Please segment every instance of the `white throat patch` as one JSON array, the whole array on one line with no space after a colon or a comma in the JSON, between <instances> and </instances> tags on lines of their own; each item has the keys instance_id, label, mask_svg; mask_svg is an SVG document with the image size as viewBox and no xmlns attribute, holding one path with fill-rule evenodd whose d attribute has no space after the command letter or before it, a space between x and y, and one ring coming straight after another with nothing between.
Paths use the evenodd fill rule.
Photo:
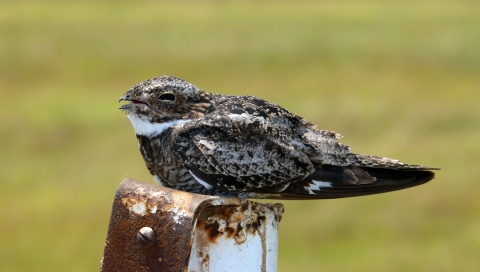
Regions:
<instances>
[{"instance_id":1,"label":"white throat patch","mask_svg":"<svg viewBox=\"0 0 480 272\"><path fill-rule=\"evenodd\" d=\"M155 136L160 134L166 129L172 126L183 123L184 123L190 120L188 119L178 119L174 120L164 123L153 124L146 120L142 119L130 114L126 114L131 122L134 129L137 135L150 136Z\"/></svg>"}]
</instances>

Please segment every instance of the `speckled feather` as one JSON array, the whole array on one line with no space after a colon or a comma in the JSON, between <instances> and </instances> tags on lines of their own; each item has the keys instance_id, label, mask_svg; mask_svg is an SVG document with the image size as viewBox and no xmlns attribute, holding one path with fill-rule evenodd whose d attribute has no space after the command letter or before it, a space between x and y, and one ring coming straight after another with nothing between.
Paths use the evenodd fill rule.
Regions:
<instances>
[{"instance_id":1,"label":"speckled feather","mask_svg":"<svg viewBox=\"0 0 480 272\"><path fill-rule=\"evenodd\" d=\"M141 153L148 169L160 185L201 194L232 196L247 198L308 199L346 197L373 194L402 189L425 183L434 177L434 168L402 163L392 159L356 154L347 146L337 141L342 135L329 131L317 130L315 125L277 105L252 96L232 96L206 93L186 81L170 76L161 76L138 84L131 88L120 100L132 101L120 108L126 111L136 132Z\"/></svg>"}]
</instances>

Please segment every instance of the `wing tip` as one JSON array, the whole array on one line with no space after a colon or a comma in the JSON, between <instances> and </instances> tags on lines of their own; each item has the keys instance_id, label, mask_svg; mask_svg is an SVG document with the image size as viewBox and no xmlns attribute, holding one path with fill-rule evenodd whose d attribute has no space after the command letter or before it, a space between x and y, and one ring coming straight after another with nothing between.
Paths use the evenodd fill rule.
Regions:
<instances>
[{"instance_id":1,"label":"wing tip","mask_svg":"<svg viewBox=\"0 0 480 272\"><path fill-rule=\"evenodd\" d=\"M303 180L296 186L292 186L286 190L277 194L268 195L268 198L278 199L293 200L331 199L362 196L378 194L402 190L424 184L435 178L435 173L431 171L414 169L409 170L403 169L399 170L391 169L386 169L370 168L371 171L378 175L378 179L376 182L369 184L340 184L328 183L332 186L323 186L320 188L305 187L304 185L312 185L309 183L304 183L308 180ZM392 175L391 179L381 176L382 172L384 174ZM364 169L368 172L370 170Z\"/></svg>"}]
</instances>

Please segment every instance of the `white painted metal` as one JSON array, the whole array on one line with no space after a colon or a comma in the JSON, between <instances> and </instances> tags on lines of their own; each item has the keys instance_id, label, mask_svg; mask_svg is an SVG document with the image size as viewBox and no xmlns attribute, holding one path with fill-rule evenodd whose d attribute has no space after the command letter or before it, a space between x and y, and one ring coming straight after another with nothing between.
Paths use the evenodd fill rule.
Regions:
<instances>
[{"instance_id":1,"label":"white painted metal","mask_svg":"<svg viewBox=\"0 0 480 272\"><path fill-rule=\"evenodd\" d=\"M262 271L272 272L277 271L278 249L278 223L282 215L283 209L282 205L262 204L248 201L248 208L242 207L230 207L230 212L226 212L217 209L217 214L211 215L211 210L208 214L211 216L202 220L202 214L200 215L193 236L194 236L189 260L188 271L209 271L213 272L220 271L247 271L251 272ZM229 215L225 219L225 214Z\"/></svg>"}]
</instances>

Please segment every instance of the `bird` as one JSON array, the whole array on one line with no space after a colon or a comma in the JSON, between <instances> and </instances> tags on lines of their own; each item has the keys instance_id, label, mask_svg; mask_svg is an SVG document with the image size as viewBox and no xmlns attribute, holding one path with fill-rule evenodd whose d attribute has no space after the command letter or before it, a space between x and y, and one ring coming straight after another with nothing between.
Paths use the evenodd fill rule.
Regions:
<instances>
[{"instance_id":1,"label":"bird","mask_svg":"<svg viewBox=\"0 0 480 272\"><path fill-rule=\"evenodd\" d=\"M257 199L328 199L368 195L400 190L426 183L434 178L434 171L440 168L403 163L395 159L353 153L350 147L337 140L343 136L333 131L316 129L316 125L274 103L252 96L238 96L209 93L182 79L172 76L159 76L134 85L118 101L128 101L119 108L125 112L134 129L141 154L148 170L158 185L187 192L205 195Z\"/></svg>"}]
</instances>

